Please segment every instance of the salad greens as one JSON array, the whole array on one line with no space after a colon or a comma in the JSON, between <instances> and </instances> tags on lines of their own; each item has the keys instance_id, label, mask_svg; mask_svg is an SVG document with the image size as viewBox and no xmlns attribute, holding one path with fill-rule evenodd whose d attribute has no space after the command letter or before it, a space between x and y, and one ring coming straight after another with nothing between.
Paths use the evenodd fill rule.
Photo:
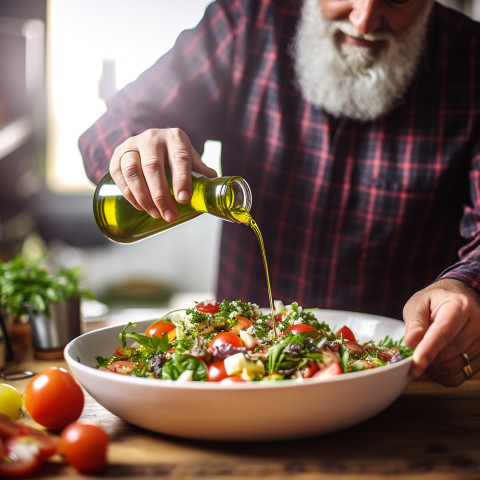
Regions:
<instances>
[{"instance_id":1,"label":"salad greens","mask_svg":"<svg viewBox=\"0 0 480 480\"><path fill-rule=\"evenodd\" d=\"M360 344L351 330L345 325L335 333L325 322L320 322L312 310L307 310L295 303L286 306L280 301L275 302L275 316L263 313L257 305L239 300L231 302L225 301L219 303L212 301L199 302L194 307L171 312L152 324L143 332L135 331L137 325L129 322L120 333L120 345L110 358L97 357L97 368L117 373L177 381L200 381L237 382L315 378L342 374L386 366L412 355L413 351L405 346L401 339L396 341L387 336L375 345L373 341Z\"/></svg>"}]
</instances>

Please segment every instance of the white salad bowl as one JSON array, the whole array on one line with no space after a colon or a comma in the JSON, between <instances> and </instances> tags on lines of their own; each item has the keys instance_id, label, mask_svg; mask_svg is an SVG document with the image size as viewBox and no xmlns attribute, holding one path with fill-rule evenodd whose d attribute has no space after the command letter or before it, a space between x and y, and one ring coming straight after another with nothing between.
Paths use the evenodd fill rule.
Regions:
<instances>
[{"instance_id":1,"label":"white salad bowl","mask_svg":"<svg viewBox=\"0 0 480 480\"><path fill-rule=\"evenodd\" d=\"M64 354L67 364L78 381L93 398L109 411L127 422L158 433L195 439L237 441L261 441L300 438L324 434L346 428L367 420L381 412L399 397L410 382L411 357L384 367L330 377L313 379L223 384L212 382L177 382L116 374L96 369L96 356L110 357L120 343L119 336L123 326L112 326L81 335L67 345ZM398 341L404 336L404 323L398 320L372 315L330 310L315 310L318 319L330 325L333 330L347 324L353 331L360 343L370 340L377 342L388 336ZM142 332L153 320L137 322L136 331Z\"/></svg>"}]
</instances>

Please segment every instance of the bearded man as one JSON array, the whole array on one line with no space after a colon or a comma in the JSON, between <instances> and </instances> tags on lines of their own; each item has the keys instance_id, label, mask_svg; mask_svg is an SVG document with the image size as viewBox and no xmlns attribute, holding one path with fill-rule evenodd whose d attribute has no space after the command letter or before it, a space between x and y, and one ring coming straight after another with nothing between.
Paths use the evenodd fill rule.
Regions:
<instances>
[{"instance_id":1,"label":"bearded man","mask_svg":"<svg viewBox=\"0 0 480 480\"><path fill-rule=\"evenodd\" d=\"M222 141L222 174L244 176L253 191L252 213L264 236L274 298L308 307L354 310L405 319L407 345L415 348L412 374L426 373L445 385L458 385L480 369L480 150L480 25L430 0L218 0L211 4L197 27L182 34L172 49L111 101L105 114L79 140L88 176L96 183L108 169L125 197L138 208L171 222L178 210L166 186L165 166L172 170L174 196L178 203L188 202L191 195L191 169L211 177L217 175L200 161L205 140ZM267 291L261 255L255 235L245 227L223 224L217 299L238 299L267 305Z\"/></svg>"}]
</instances>

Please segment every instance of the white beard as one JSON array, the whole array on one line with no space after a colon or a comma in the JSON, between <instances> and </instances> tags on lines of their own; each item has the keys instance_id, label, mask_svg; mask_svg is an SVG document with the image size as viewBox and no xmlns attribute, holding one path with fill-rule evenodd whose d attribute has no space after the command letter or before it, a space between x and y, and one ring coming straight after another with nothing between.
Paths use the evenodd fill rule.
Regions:
<instances>
[{"instance_id":1,"label":"white beard","mask_svg":"<svg viewBox=\"0 0 480 480\"><path fill-rule=\"evenodd\" d=\"M360 36L348 20L331 21L325 18L318 0L305 0L301 18L291 51L294 61L297 82L304 97L317 107L321 107L334 116L366 121L375 119L390 111L397 101L401 99L415 75L424 44L429 14L433 3L428 0L412 24L398 34L389 31L375 32ZM361 37L367 40L382 40L386 43L376 56L368 48L345 44L339 45L336 39L340 31L354 37Z\"/></svg>"}]
</instances>

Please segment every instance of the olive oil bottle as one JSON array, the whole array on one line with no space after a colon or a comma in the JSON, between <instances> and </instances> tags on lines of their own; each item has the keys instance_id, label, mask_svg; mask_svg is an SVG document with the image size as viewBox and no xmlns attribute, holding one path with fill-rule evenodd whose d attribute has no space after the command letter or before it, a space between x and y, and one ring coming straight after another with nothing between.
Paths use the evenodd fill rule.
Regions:
<instances>
[{"instance_id":1,"label":"olive oil bottle","mask_svg":"<svg viewBox=\"0 0 480 480\"><path fill-rule=\"evenodd\" d=\"M161 218L153 218L146 211L138 210L127 201L108 172L99 183L95 191L93 202L93 207L95 219L101 231L111 240L121 243L132 243L179 225L204 213L208 213L227 221L243 223L241 217L233 213L240 208L247 213L250 209L252 202L251 192L248 184L243 178L236 176L227 177L209 178L193 173L192 175L193 193L190 203L184 204L177 203L178 215L174 221L168 222ZM167 171L167 178L171 186L171 177Z\"/></svg>"}]
</instances>

